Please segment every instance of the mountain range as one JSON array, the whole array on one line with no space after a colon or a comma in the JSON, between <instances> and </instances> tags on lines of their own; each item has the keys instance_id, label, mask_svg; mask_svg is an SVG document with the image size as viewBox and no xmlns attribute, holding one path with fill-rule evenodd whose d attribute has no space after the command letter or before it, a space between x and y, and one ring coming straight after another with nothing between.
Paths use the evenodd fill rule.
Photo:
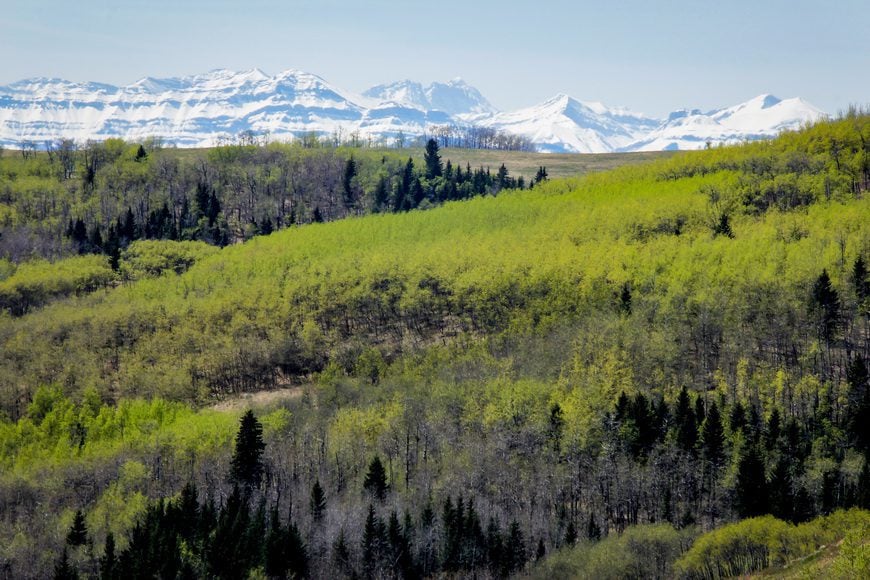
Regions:
<instances>
[{"instance_id":1,"label":"mountain range","mask_svg":"<svg viewBox=\"0 0 870 580\"><path fill-rule=\"evenodd\" d=\"M800 98L780 99L766 93L738 105L704 112L696 109L680 109L661 119L596 102L583 102L562 93L533 107L512 111L498 111L477 89L460 79L425 85L409 80L375 86L359 95L343 90L312 74L293 69L271 76L258 69L240 72L221 69L199 75L161 79L147 77L124 87L92 82L80 83L51 78L33 78L0 87L0 146L15 147L64 138L84 140L118 137L133 141L159 136L165 143L183 147L207 147L247 131L274 140L288 140L312 133L392 145L397 139L429 135L437 125L483 126L528 137L541 152L601 153L606 152L698 149L713 144L768 138L827 116L824 112Z\"/></svg>"}]
</instances>

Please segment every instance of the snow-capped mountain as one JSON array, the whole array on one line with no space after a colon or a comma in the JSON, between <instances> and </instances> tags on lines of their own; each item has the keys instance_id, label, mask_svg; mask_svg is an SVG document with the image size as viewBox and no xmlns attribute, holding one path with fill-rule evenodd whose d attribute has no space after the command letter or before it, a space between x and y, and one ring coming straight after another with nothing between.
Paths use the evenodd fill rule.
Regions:
<instances>
[{"instance_id":1,"label":"snow-capped mountain","mask_svg":"<svg viewBox=\"0 0 870 580\"><path fill-rule=\"evenodd\" d=\"M542 152L602 153L622 149L637 140L660 124L657 120L622 109L611 109L600 103L589 103L578 101L564 94L560 94L536 106L512 112L501 113L482 121L482 125L522 135L531 139Z\"/></svg>"},{"instance_id":2,"label":"snow-capped mountain","mask_svg":"<svg viewBox=\"0 0 870 580\"><path fill-rule=\"evenodd\" d=\"M391 102L416 109L441 111L458 120L470 122L489 117L498 112L481 93L460 78L456 78L445 83L435 82L425 87L420 83L408 80L375 86L364 92L364 96L382 102Z\"/></svg>"},{"instance_id":3,"label":"snow-capped mountain","mask_svg":"<svg viewBox=\"0 0 870 580\"><path fill-rule=\"evenodd\" d=\"M511 112L498 112L478 90L460 79L425 85L410 80L376 86L359 95L339 89L318 76L298 70L289 70L273 76L256 69L240 72L221 70L182 78L145 78L123 87L97 83L74 83L59 79L35 78L0 87L0 145L17 148L28 142L39 145L50 139L70 138L80 141L118 137L135 142L152 136L182 147L210 146L248 130L275 140L289 140L306 134L335 135L389 143L400 134L410 138L430 134L434 126L450 124L462 126L477 125L527 136L544 152L599 152L702 148L708 143L732 142L769 137L825 116L823 112L799 98L781 100L765 94L742 104L705 113L695 110L680 110L662 120L595 102L585 102L560 94L536 106Z\"/></svg>"},{"instance_id":4,"label":"snow-capped mountain","mask_svg":"<svg viewBox=\"0 0 870 580\"><path fill-rule=\"evenodd\" d=\"M774 137L783 130L797 129L809 122L813 122L828 115L799 97L781 100L772 95L764 94L738 105L705 113L698 110L683 110L672 112L667 120L640 140L630 145L626 150L639 151L702 149L707 144L730 143Z\"/></svg>"}]
</instances>

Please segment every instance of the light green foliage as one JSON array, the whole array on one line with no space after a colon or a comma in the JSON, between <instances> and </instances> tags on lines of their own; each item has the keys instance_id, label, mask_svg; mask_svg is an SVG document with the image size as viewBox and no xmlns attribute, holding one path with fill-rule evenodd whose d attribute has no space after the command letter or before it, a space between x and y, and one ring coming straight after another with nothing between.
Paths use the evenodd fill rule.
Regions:
<instances>
[{"instance_id":1,"label":"light green foliage","mask_svg":"<svg viewBox=\"0 0 870 580\"><path fill-rule=\"evenodd\" d=\"M22 315L33 309L38 308L51 300L75 294L81 295L107 286L115 277L104 256L80 256L51 263L43 261L27 262L20 265L11 273L7 265L4 271L10 274L5 277L0 273L0 309L7 311L14 315Z\"/></svg>"},{"instance_id":2,"label":"light green foliage","mask_svg":"<svg viewBox=\"0 0 870 580\"><path fill-rule=\"evenodd\" d=\"M57 386L38 389L25 417L15 423L0 421L0 465L5 477L30 477L37 472L50 467L60 468L75 463L86 465L111 459L124 450L140 453L167 448L180 457L211 454L231 443L236 416L232 413L203 410L196 412L183 404L154 399L150 401L130 399L114 405L101 405L95 408L92 391L86 392L82 404L77 404L62 395Z\"/></svg>"},{"instance_id":3,"label":"light green foliage","mask_svg":"<svg viewBox=\"0 0 870 580\"><path fill-rule=\"evenodd\" d=\"M140 240L134 242L122 253L120 265L120 273L125 280L135 280L148 277L156 277L166 273L182 274L197 262L218 252L218 248L199 241L186 241L180 242L165 240Z\"/></svg>"},{"instance_id":4,"label":"light green foliage","mask_svg":"<svg viewBox=\"0 0 870 580\"><path fill-rule=\"evenodd\" d=\"M674 567L682 578L724 578L746 574L766 569L779 569L790 563L812 555L823 547L845 540L835 564L847 570L866 565L866 546L861 535L870 525L870 512L858 509L853 509L846 511L839 511L796 526L769 516L752 518L728 525L702 535L676 563ZM861 577L845 575L836 577Z\"/></svg>"},{"instance_id":5,"label":"light green foliage","mask_svg":"<svg viewBox=\"0 0 870 580\"><path fill-rule=\"evenodd\" d=\"M615 534L595 543L585 542L573 547L562 549L549 557L529 574L529 578L563 580L577 578L593 578L607 580L638 578L663 579L673 577L673 563L691 544L696 534L692 529L678 531L666 524L631 526L623 534Z\"/></svg>"}]
</instances>

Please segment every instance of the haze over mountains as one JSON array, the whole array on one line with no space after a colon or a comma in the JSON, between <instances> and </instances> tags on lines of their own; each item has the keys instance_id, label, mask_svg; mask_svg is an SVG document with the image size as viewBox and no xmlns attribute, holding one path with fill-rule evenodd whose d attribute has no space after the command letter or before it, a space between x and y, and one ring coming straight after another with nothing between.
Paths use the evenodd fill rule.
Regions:
<instances>
[{"instance_id":1,"label":"haze over mountains","mask_svg":"<svg viewBox=\"0 0 870 580\"><path fill-rule=\"evenodd\" d=\"M706 112L682 109L660 119L595 102L586 102L561 94L532 107L510 112L497 111L479 91L460 79L426 85L408 80L374 87L359 95L340 89L315 75L297 70L288 70L273 76L256 69L240 72L219 69L200 75L167 79L145 78L123 87L97 83L75 83L59 79L33 78L0 87L0 144L9 148L63 138L82 140L118 137L133 141L155 136L180 147L208 147L248 130L275 140L290 140L312 132L393 145L397 139L431 134L438 126L450 125L487 127L528 137L540 151L593 153L704 148L706 143L719 144L773 137L784 129L795 129L827 114L800 98L781 99L764 94L737 105Z\"/></svg>"}]
</instances>

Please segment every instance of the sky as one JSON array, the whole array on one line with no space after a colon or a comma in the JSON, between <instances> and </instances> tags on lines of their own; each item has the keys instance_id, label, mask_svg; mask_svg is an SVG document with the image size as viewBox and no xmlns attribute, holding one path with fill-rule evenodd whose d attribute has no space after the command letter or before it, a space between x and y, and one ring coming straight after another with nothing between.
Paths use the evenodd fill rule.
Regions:
<instances>
[{"instance_id":1,"label":"sky","mask_svg":"<svg viewBox=\"0 0 870 580\"><path fill-rule=\"evenodd\" d=\"M682 107L709 109L735 104L766 92L782 98L800 96L829 113L870 101L870 0L616 0L598 1L354 0L0 0L0 50L6 57L0 69L0 85L38 76L126 85L146 76L166 77L196 74L219 68L238 70L258 68L271 75L292 68L317 74L339 88L359 93L373 85L408 78L426 83L460 77L476 87L499 109L510 110L533 105L559 93L659 116Z\"/></svg>"}]
</instances>

